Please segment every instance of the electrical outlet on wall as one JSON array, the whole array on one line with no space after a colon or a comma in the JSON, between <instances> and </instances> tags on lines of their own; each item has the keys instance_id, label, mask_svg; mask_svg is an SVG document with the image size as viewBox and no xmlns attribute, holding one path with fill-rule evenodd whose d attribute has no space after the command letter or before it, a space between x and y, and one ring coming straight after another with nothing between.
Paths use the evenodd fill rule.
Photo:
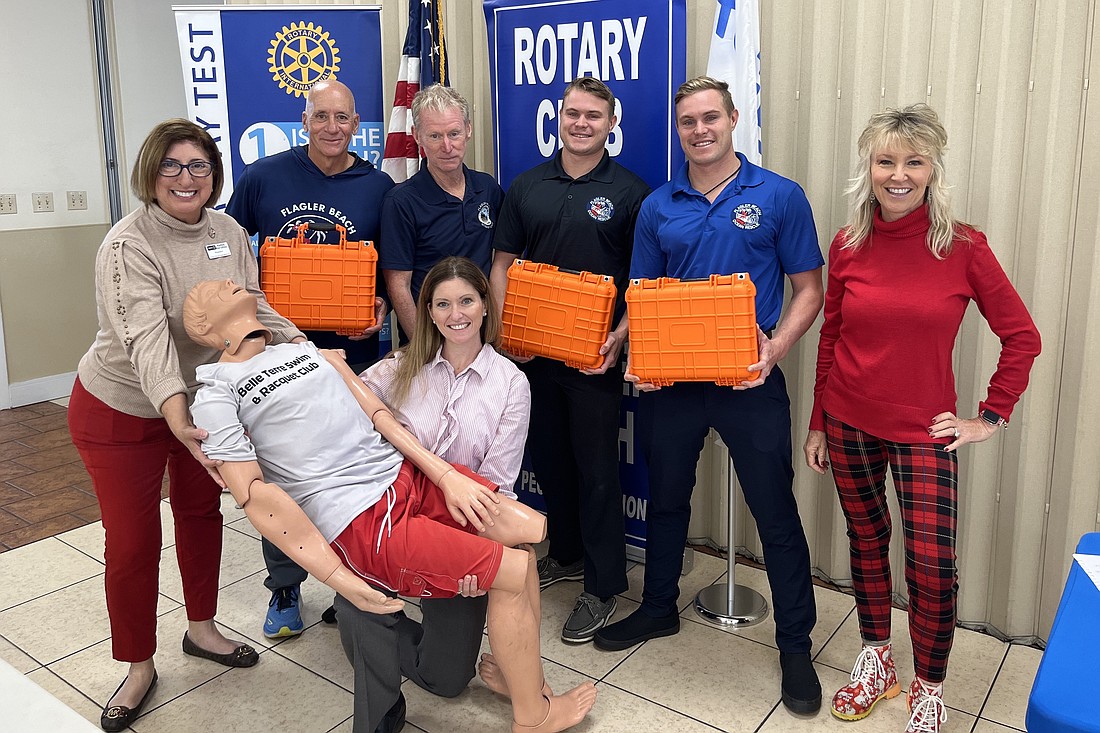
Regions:
<instances>
[{"instance_id":1,"label":"electrical outlet on wall","mask_svg":"<svg viewBox=\"0 0 1100 733\"><path fill-rule=\"evenodd\" d=\"M17 213L17 209L16 194L0 194L0 214L13 214Z\"/></svg>"},{"instance_id":2,"label":"electrical outlet on wall","mask_svg":"<svg viewBox=\"0 0 1100 733\"><path fill-rule=\"evenodd\" d=\"M32 194L32 211L36 213L47 212L51 212L54 210L52 193L48 192L37 192Z\"/></svg>"},{"instance_id":3,"label":"electrical outlet on wall","mask_svg":"<svg viewBox=\"0 0 1100 733\"><path fill-rule=\"evenodd\" d=\"M87 196L85 191L67 191L67 210L87 210Z\"/></svg>"}]
</instances>

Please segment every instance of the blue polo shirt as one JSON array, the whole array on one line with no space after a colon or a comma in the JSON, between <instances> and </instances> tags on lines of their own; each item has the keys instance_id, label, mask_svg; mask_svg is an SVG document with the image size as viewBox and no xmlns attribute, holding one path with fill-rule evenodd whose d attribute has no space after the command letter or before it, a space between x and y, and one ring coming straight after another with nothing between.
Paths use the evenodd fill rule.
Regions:
<instances>
[{"instance_id":1,"label":"blue polo shirt","mask_svg":"<svg viewBox=\"0 0 1100 733\"><path fill-rule=\"evenodd\" d=\"M412 298L416 300L427 272L445 256L462 256L471 259L488 275L491 267L494 226L504 197L504 191L490 175L464 167L465 193L461 201L446 192L438 185L425 166L410 179L389 191L383 201L381 215L381 240L384 244L379 251L379 267L386 270L412 271Z\"/></svg>"},{"instance_id":2,"label":"blue polo shirt","mask_svg":"<svg viewBox=\"0 0 1100 733\"><path fill-rule=\"evenodd\" d=\"M630 274L630 278L672 277L682 279L706 279L712 274L748 272L757 290L756 303L758 324L766 331L774 328L780 317L784 292L783 276L816 269L824 264L809 203L799 184L751 163L740 153L736 153L742 164L738 174L713 203L689 183L687 162L671 181L656 190L644 201L638 216Z\"/></svg>"}]
</instances>

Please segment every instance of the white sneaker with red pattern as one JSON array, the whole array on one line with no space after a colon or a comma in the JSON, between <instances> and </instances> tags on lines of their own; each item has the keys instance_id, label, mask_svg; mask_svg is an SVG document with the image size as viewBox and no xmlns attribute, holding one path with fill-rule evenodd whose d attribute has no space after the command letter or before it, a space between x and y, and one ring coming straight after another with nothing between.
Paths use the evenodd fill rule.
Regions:
<instances>
[{"instance_id":1,"label":"white sneaker with red pattern","mask_svg":"<svg viewBox=\"0 0 1100 733\"><path fill-rule=\"evenodd\" d=\"M890 644L878 646L864 645L852 669L850 683L841 688L834 696L831 708L832 714L839 719L849 721L861 720L869 715L879 700L896 697L900 692Z\"/></svg>"},{"instance_id":2,"label":"white sneaker with red pattern","mask_svg":"<svg viewBox=\"0 0 1100 733\"><path fill-rule=\"evenodd\" d=\"M907 701L911 716L906 728L906 733L939 733L940 727L947 719L947 710L942 698L942 683L933 685L915 677L909 689Z\"/></svg>"}]
</instances>

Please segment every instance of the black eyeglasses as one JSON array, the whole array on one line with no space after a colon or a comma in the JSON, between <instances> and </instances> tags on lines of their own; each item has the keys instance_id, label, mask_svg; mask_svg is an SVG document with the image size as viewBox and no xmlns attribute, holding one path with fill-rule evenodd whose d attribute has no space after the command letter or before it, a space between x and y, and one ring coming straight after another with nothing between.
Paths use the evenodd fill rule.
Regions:
<instances>
[{"instance_id":1,"label":"black eyeglasses","mask_svg":"<svg viewBox=\"0 0 1100 733\"><path fill-rule=\"evenodd\" d=\"M160 163L159 170L160 175L166 177L177 177L186 169L193 178L204 178L210 176L213 171L213 166L211 162L200 160L185 164L179 162L171 159L166 159Z\"/></svg>"}]
</instances>

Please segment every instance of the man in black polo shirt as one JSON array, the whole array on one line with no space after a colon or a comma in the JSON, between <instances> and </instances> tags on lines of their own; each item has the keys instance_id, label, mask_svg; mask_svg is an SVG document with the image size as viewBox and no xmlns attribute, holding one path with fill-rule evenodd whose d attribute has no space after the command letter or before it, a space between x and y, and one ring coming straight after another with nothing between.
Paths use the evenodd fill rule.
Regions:
<instances>
[{"instance_id":1,"label":"man in black polo shirt","mask_svg":"<svg viewBox=\"0 0 1100 733\"><path fill-rule=\"evenodd\" d=\"M490 174L469 169L463 164L467 143L472 134L468 101L454 89L436 84L419 91L412 101L413 137L424 152L426 164L406 182L389 191L383 202L381 220L381 241L385 243L379 252L379 261L393 308L398 318L403 344L410 338L415 323L416 303L423 280L429 270L445 256L464 256L474 261L488 277L490 272L493 229L505 193Z\"/></svg>"},{"instance_id":2,"label":"man in black polo shirt","mask_svg":"<svg viewBox=\"0 0 1100 733\"><path fill-rule=\"evenodd\" d=\"M496 227L491 281L498 308L502 308L508 268L518 256L568 269L613 276L618 292L613 323L617 324L600 349L605 361L594 369L576 370L556 360L535 358L522 365L531 385L532 403L528 450L547 504L549 554L539 562L540 586L544 588L559 580L584 580L584 588L562 630L563 642L589 642L615 611L615 595L626 590L625 535L619 474L618 433L623 380L618 358L627 334L624 300L638 210L651 188L639 177L610 159L604 146L616 123L614 94L602 81L581 77L566 85L560 116L559 134L563 148L554 158L516 177L507 193Z\"/></svg>"}]
</instances>

